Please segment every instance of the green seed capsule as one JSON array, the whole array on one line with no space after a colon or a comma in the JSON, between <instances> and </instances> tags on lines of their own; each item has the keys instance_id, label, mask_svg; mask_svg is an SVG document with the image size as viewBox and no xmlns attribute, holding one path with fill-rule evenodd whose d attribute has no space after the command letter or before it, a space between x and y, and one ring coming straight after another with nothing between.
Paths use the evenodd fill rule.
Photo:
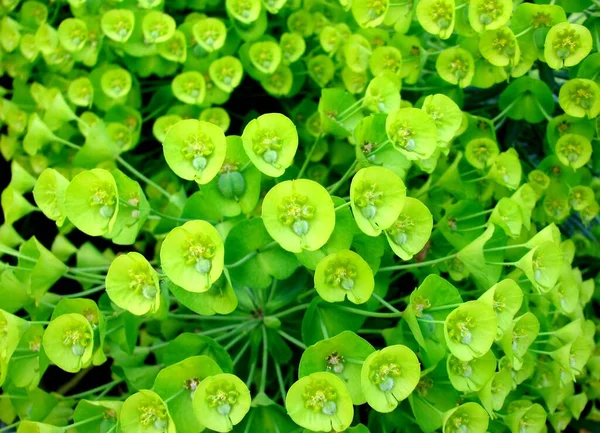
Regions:
<instances>
[{"instance_id":1,"label":"green seed capsule","mask_svg":"<svg viewBox=\"0 0 600 433\"><path fill-rule=\"evenodd\" d=\"M240 172L235 171L225 173L219 176L218 183L219 190L223 196L229 199L239 198L243 195L246 189L246 184L245 180L243 176Z\"/></svg>"}]
</instances>

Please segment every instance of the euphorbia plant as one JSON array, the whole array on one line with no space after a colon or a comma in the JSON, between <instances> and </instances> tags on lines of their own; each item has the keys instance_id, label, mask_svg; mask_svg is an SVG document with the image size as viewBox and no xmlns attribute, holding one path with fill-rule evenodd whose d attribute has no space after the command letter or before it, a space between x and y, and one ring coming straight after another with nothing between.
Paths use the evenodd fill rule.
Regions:
<instances>
[{"instance_id":1,"label":"euphorbia plant","mask_svg":"<svg viewBox=\"0 0 600 433\"><path fill-rule=\"evenodd\" d=\"M0 432L57 433L339 432L367 433L411 431L455 433L571 431L599 421L600 354L596 344L600 193L598 146L600 138L600 6L596 0L560 0L546 4L491 0L340 0L82 1L9 0L0 2L0 150L8 180L2 187L0 245Z\"/></svg>"}]
</instances>

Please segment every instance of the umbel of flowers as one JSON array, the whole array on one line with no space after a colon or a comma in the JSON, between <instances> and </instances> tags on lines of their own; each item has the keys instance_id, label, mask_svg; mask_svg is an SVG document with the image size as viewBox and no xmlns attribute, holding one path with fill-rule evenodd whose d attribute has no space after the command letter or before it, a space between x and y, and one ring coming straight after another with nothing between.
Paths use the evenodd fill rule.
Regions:
<instances>
[{"instance_id":1,"label":"umbel of flowers","mask_svg":"<svg viewBox=\"0 0 600 433\"><path fill-rule=\"evenodd\" d=\"M0 171L7 174L0 198L0 432L29 433L367 432L530 433L591 430L600 420L600 352L598 345L600 226L600 4L595 0L559 0L544 4L499 0L109 0L4 0L0 2Z\"/></svg>"}]
</instances>

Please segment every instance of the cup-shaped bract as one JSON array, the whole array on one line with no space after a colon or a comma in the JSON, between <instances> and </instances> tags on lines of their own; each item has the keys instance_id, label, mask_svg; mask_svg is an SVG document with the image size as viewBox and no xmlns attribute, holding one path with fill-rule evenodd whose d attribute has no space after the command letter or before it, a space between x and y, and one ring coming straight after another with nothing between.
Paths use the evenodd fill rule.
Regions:
<instances>
[{"instance_id":1,"label":"cup-shaped bract","mask_svg":"<svg viewBox=\"0 0 600 433\"><path fill-rule=\"evenodd\" d=\"M409 260L423 249L430 238L433 227L433 217L428 207L419 200L411 197L406 197L402 210L396 220L385 232L388 242L394 253L404 260Z\"/></svg>"},{"instance_id":2,"label":"cup-shaped bract","mask_svg":"<svg viewBox=\"0 0 600 433\"><path fill-rule=\"evenodd\" d=\"M541 433L546 426L546 412L540 404L531 402L530 400L517 400L512 402L511 402L507 409L508 414L504 418L505 423L512 433Z\"/></svg>"},{"instance_id":3,"label":"cup-shaped bract","mask_svg":"<svg viewBox=\"0 0 600 433\"><path fill-rule=\"evenodd\" d=\"M523 363L524 358L529 348L538 335L540 327L537 317L532 312L527 312L512 321L510 326L505 332L499 344L516 369L519 369Z\"/></svg>"},{"instance_id":4,"label":"cup-shaped bract","mask_svg":"<svg viewBox=\"0 0 600 433\"><path fill-rule=\"evenodd\" d=\"M454 47L443 50L439 55L436 61L436 70L442 79L452 84L457 84L462 88L469 86L471 83L475 74L475 65L473 56L470 52L463 48L457 47Z\"/></svg>"},{"instance_id":5,"label":"cup-shaped bract","mask_svg":"<svg viewBox=\"0 0 600 433\"><path fill-rule=\"evenodd\" d=\"M117 42L124 43L131 37L135 24L135 16L134 12L128 9L110 9L103 14L101 20L101 28L103 33L109 38Z\"/></svg>"},{"instance_id":6,"label":"cup-shaped bract","mask_svg":"<svg viewBox=\"0 0 600 433\"><path fill-rule=\"evenodd\" d=\"M285 171L292 163L298 147L298 133L294 124L289 118L284 115L277 113L264 114L249 122L243 130L242 137L244 148L251 161L260 171L268 176L277 177L283 175Z\"/></svg>"},{"instance_id":7,"label":"cup-shaped bract","mask_svg":"<svg viewBox=\"0 0 600 433\"><path fill-rule=\"evenodd\" d=\"M132 78L130 72L125 69L118 67L112 67L103 73L100 79L101 88L104 94L110 98L117 99L127 96L132 87Z\"/></svg>"},{"instance_id":8,"label":"cup-shaped bract","mask_svg":"<svg viewBox=\"0 0 600 433\"><path fill-rule=\"evenodd\" d=\"M23 319L7 312L7 311L0 309L0 385L4 384L8 371L8 366L10 359L17 348L22 337L30 327L29 323Z\"/></svg>"},{"instance_id":9,"label":"cup-shaped bract","mask_svg":"<svg viewBox=\"0 0 600 433\"><path fill-rule=\"evenodd\" d=\"M369 68L372 74L376 77L385 74L389 74L393 77L400 77L402 66L402 55L399 49L392 46L380 46L375 48L369 60Z\"/></svg>"},{"instance_id":10,"label":"cup-shaped bract","mask_svg":"<svg viewBox=\"0 0 600 433\"><path fill-rule=\"evenodd\" d=\"M443 94L433 94L426 97L423 102L422 109L434 120L437 130L438 146L444 146L454 138L458 133L463 121L463 113L455 102L449 97Z\"/></svg>"},{"instance_id":11,"label":"cup-shaped bract","mask_svg":"<svg viewBox=\"0 0 600 433\"><path fill-rule=\"evenodd\" d=\"M359 73L364 72L367 70L372 52L372 48L368 40L360 34L356 33L350 36L345 43L343 48L343 52L346 64L352 71Z\"/></svg>"},{"instance_id":12,"label":"cup-shaped bract","mask_svg":"<svg viewBox=\"0 0 600 433\"><path fill-rule=\"evenodd\" d=\"M563 254L559 246L553 242L544 242L532 249L519 260L515 265L518 268L525 274L530 282L541 292L546 293L552 289L556 284L560 275L563 258Z\"/></svg>"},{"instance_id":13,"label":"cup-shaped bract","mask_svg":"<svg viewBox=\"0 0 600 433\"><path fill-rule=\"evenodd\" d=\"M581 375L593 352L595 347L593 340L591 340L582 335L576 338L572 341L552 352L552 358L560 364L566 371L570 372L573 381L576 381L576 377Z\"/></svg>"},{"instance_id":14,"label":"cup-shaped bract","mask_svg":"<svg viewBox=\"0 0 600 433\"><path fill-rule=\"evenodd\" d=\"M443 40L448 39L453 33L455 22L455 9L456 5L454 0L423 0L417 3L416 13L417 19L419 23L427 33L438 36Z\"/></svg>"},{"instance_id":15,"label":"cup-shaped bract","mask_svg":"<svg viewBox=\"0 0 600 433\"><path fill-rule=\"evenodd\" d=\"M484 169L491 165L499 154L500 149L496 141L485 137L471 139L467 144L465 150L465 158L472 166L478 169Z\"/></svg>"},{"instance_id":16,"label":"cup-shaped bract","mask_svg":"<svg viewBox=\"0 0 600 433\"><path fill-rule=\"evenodd\" d=\"M491 166L487 177L499 184L515 191L520 185L522 174L522 168L518 153L514 148L511 148L506 151L499 154L494 160Z\"/></svg>"},{"instance_id":17,"label":"cup-shaped bract","mask_svg":"<svg viewBox=\"0 0 600 433\"><path fill-rule=\"evenodd\" d=\"M344 382L335 374L327 372L316 372L301 378L292 385L288 391L285 404L288 414L296 424L309 430L318 432L345 431L351 424L354 414L352 400Z\"/></svg>"},{"instance_id":18,"label":"cup-shaped bract","mask_svg":"<svg viewBox=\"0 0 600 433\"><path fill-rule=\"evenodd\" d=\"M485 303L480 301L470 301L462 304L450 313L446 318L444 325L444 333L446 342L451 353L460 360L467 361L483 356L489 351L496 337L498 324L498 320L492 307Z\"/></svg>"},{"instance_id":19,"label":"cup-shaped bract","mask_svg":"<svg viewBox=\"0 0 600 433\"><path fill-rule=\"evenodd\" d=\"M281 62L282 56L281 48L277 42L270 40L264 41L256 41L251 44L248 52L250 61L254 67L264 74L273 74Z\"/></svg>"},{"instance_id":20,"label":"cup-shaped bract","mask_svg":"<svg viewBox=\"0 0 600 433\"><path fill-rule=\"evenodd\" d=\"M138 433L147 432L176 433L176 427L170 415L166 404L156 392L149 390L140 390L127 398L123 403L119 417L119 424L120 428L123 433Z\"/></svg>"},{"instance_id":21,"label":"cup-shaped bract","mask_svg":"<svg viewBox=\"0 0 600 433\"><path fill-rule=\"evenodd\" d=\"M362 404L366 401L361 388L361 363L375 350L371 344L351 331L344 331L337 335L318 342L305 350L300 361L298 376L303 377L312 373L325 371L335 374L344 381L352 399L353 404L358 405Z\"/></svg>"},{"instance_id":22,"label":"cup-shaped bract","mask_svg":"<svg viewBox=\"0 0 600 433\"><path fill-rule=\"evenodd\" d=\"M463 392L476 392L482 389L493 376L496 370L496 358L491 350L481 357L473 359L469 361L463 361L451 354L447 357L446 365L449 379L453 387L457 390Z\"/></svg>"},{"instance_id":23,"label":"cup-shaped bract","mask_svg":"<svg viewBox=\"0 0 600 433\"><path fill-rule=\"evenodd\" d=\"M225 132L227 131L231 123L231 119L228 113L224 108L220 107L210 107L206 108L200 113L199 120L211 123L218 126Z\"/></svg>"},{"instance_id":24,"label":"cup-shaped bract","mask_svg":"<svg viewBox=\"0 0 600 433\"><path fill-rule=\"evenodd\" d=\"M64 210L67 218L81 231L91 236L101 236L111 230L115 223L118 211L118 195L116 182L109 171L102 169L94 169L81 172L72 179L65 192Z\"/></svg>"},{"instance_id":25,"label":"cup-shaped bract","mask_svg":"<svg viewBox=\"0 0 600 433\"><path fill-rule=\"evenodd\" d=\"M580 24L575 24L568 22L563 22L555 25L550 29L546 35L544 45L543 43L545 60L550 67L557 70L576 65L582 61L590 52L593 45L592 36L589 29Z\"/></svg>"},{"instance_id":26,"label":"cup-shaped bract","mask_svg":"<svg viewBox=\"0 0 600 433\"><path fill-rule=\"evenodd\" d=\"M193 220L173 229L163 241L160 252L161 264L165 273L174 283L191 292L207 292L211 286L220 276L223 271L224 263L224 243L219 233L210 223L199 220Z\"/></svg>"},{"instance_id":27,"label":"cup-shaped bract","mask_svg":"<svg viewBox=\"0 0 600 433\"><path fill-rule=\"evenodd\" d=\"M354 216L358 226L364 233L370 236L378 236L382 231L391 227L397 220L405 203L406 195L406 188L402 180L392 171L383 167L374 166L360 169L353 178L350 187L350 200Z\"/></svg>"},{"instance_id":28,"label":"cup-shaped bract","mask_svg":"<svg viewBox=\"0 0 600 433\"><path fill-rule=\"evenodd\" d=\"M432 156L437 146L437 128L433 119L424 111L420 109L410 107L406 107L390 112L386 121L386 132L394 147L406 156L409 160L426 159Z\"/></svg>"},{"instance_id":29,"label":"cup-shaped bract","mask_svg":"<svg viewBox=\"0 0 600 433\"><path fill-rule=\"evenodd\" d=\"M51 321L44 333L42 342L44 350L50 361L63 370L72 373L76 373L91 363L94 346L94 333L91 325L87 319L83 315L75 313L70 313L59 316Z\"/></svg>"},{"instance_id":30,"label":"cup-shaped bract","mask_svg":"<svg viewBox=\"0 0 600 433\"><path fill-rule=\"evenodd\" d=\"M68 93L68 97L71 102L76 105L82 107L87 107L91 106L93 100L94 92L93 86L91 82L88 77L81 77L74 80L69 84Z\"/></svg>"},{"instance_id":31,"label":"cup-shaped bract","mask_svg":"<svg viewBox=\"0 0 600 433\"><path fill-rule=\"evenodd\" d=\"M333 201L326 189L317 182L306 179L299 179L286 181L276 184L265 196L262 207L262 218L269 235L278 242L281 247L289 252L300 253L305 250L314 251L325 245L332 233L335 226L335 213Z\"/></svg>"},{"instance_id":32,"label":"cup-shaped bract","mask_svg":"<svg viewBox=\"0 0 600 433\"><path fill-rule=\"evenodd\" d=\"M351 2L351 9L353 17L360 27L365 28L377 27L382 23L387 13L390 6L390 0L366 0L362 1L357 1Z\"/></svg>"},{"instance_id":33,"label":"cup-shaped bract","mask_svg":"<svg viewBox=\"0 0 600 433\"><path fill-rule=\"evenodd\" d=\"M483 407L476 403L472 402L468 402L461 405L454 409L451 409L446 416L443 426L443 433L457 433L461 432L474 433L483 433L487 431L489 423L489 416Z\"/></svg>"},{"instance_id":34,"label":"cup-shaped bract","mask_svg":"<svg viewBox=\"0 0 600 433\"><path fill-rule=\"evenodd\" d=\"M161 116L156 119L153 124L152 131L154 137L161 143L165 141L166 135L169 130L172 127L183 119L180 115L176 114L170 114Z\"/></svg>"},{"instance_id":35,"label":"cup-shaped bract","mask_svg":"<svg viewBox=\"0 0 600 433\"><path fill-rule=\"evenodd\" d=\"M296 33L286 33L281 34L279 45L282 53L282 64L291 64L299 60L304 53L306 49L306 43L304 39L300 34Z\"/></svg>"},{"instance_id":36,"label":"cup-shaped bract","mask_svg":"<svg viewBox=\"0 0 600 433\"><path fill-rule=\"evenodd\" d=\"M478 300L487 304L493 308L494 312L498 319L498 337L502 337L503 333L509 329L512 324L513 317L521 308L523 300L523 291L513 279L504 279L493 286L483 294L482 294Z\"/></svg>"},{"instance_id":37,"label":"cup-shaped bract","mask_svg":"<svg viewBox=\"0 0 600 433\"><path fill-rule=\"evenodd\" d=\"M58 32L59 40L64 49L70 52L76 52L82 50L88 39L88 28L86 24L83 20L76 18L67 18L62 20L58 28Z\"/></svg>"},{"instance_id":38,"label":"cup-shaped bract","mask_svg":"<svg viewBox=\"0 0 600 433\"><path fill-rule=\"evenodd\" d=\"M194 119L184 119L172 126L166 133L163 144L164 156L169 167L181 178L195 181L201 185L210 182L218 173L225 159L226 151L226 140L223 130L218 126L211 123Z\"/></svg>"},{"instance_id":39,"label":"cup-shaped bract","mask_svg":"<svg viewBox=\"0 0 600 433\"><path fill-rule=\"evenodd\" d=\"M192 32L195 40L203 49L209 53L220 49L225 43L227 35L227 29L222 20L212 17L209 17L199 20L193 25Z\"/></svg>"},{"instance_id":40,"label":"cup-shaped bract","mask_svg":"<svg viewBox=\"0 0 600 433\"><path fill-rule=\"evenodd\" d=\"M507 24L512 14L513 5L511 0L476 0L473 4L468 6L468 19L471 26L476 32L480 33L486 30L490 30L497 29Z\"/></svg>"},{"instance_id":41,"label":"cup-shaped bract","mask_svg":"<svg viewBox=\"0 0 600 433\"><path fill-rule=\"evenodd\" d=\"M480 36L479 51L483 57L493 65L499 67L514 66L518 64L520 59L521 54L517 38L509 27L502 27L497 29L484 31Z\"/></svg>"},{"instance_id":42,"label":"cup-shaped bract","mask_svg":"<svg viewBox=\"0 0 600 433\"><path fill-rule=\"evenodd\" d=\"M558 100L561 107L568 115L578 118L585 118L583 117L593 118L600 114L600 86L593 80L582 78L575 78L564 83L559 90L559 96Z\"/></svg>"},{"instance_id":43,"label":"cup-shaped bract","mask_svg":"<svg viewBox=\"0 0 600 433\"><path fill-rule=\"evenodd\" d=\"M594 202L595 198L595 194L593 189L587 186L579 185L580 186L575 186L569 189L569 201L572 208L577 211L580 211L584 209Z\"/></svg>"},{"instance_id":44,"label":"cup-shaped bract","mask_svg":"<svg viewBox=\"0 0 600 433\"><path fill-rule=\"evenodd\" d=\"M157 10L152 10L145 14L143 17L141 26L144 39L146 44L155 44L164 42L171 38L175 32L176 28L176 24L174 18L170 15Z\"/></svg>"},{"instance_id":45,"label":"cup-shaped bract","mask_svg":"<svg viewBox=\"0 0 600 433\"><path fill-rule=\"evenodd\" d=\"M244 382L233 374L221 373L206 378L198 385L194 394L193 401L194 413L203 425L210 429L220 432L226 432L231 430L235 425L239 424L250 409L251 401L251 397L250 392Z\"/></svg>"},{"instance_id":46,"label":"cup-shaped bract","mask_svg":"<svg viewBox=\"0 0 600 433\"><path fill-rule=\"evenodd\" d=\"M320 87L325 88L330 81L335 77L335 66L332 59L328 55L320 54L309 59L307 63L308 74Z\"/></svg>"},{"instance_id":47,"label":"cup-shaped bract","mask_svg":"<svg viewBox=\"0 0 600 433\"><path fill-rule=\"evenodd\" d=\"M178 433L197 433L205 429L201 422L203 414L199 417L195 416L193 406L193 400L197 389L201 382L208 377L222 373L221 368L213 359L205 355L192 356L160 370L154 382L153 390L163 399L174 422Z\"/></svg>"},{"instance_id":48,"label":"cup-shaped bract","mask_svg":"<svg viewBox=\"0 0 600 433\"><path fill-rule=\"evenodd\" d=\"M488 221L501 228L506 234L508 236L514 239L519 238L523 225L521 209L518 203L510 198L504 197L498 201L491 214Z\"/></svg>"},{"instance_id":49,"label":"cup-shaped bract","mask_svg":"<svg viewBox=\"0 0 600 433\"><path fill-rule=\"evenodd\" d=\"M202 104L205 98L206 90L206 84L203 75L197 71L187 71L181 73L174 77L171 86L174 96L179 100L187 104L196 105Z\"/></svg>"},{"instance_id":50,"label":"cup-shaped bract","mask_svg":"<svg viewBox=\"0 0 600 433\"><path fill-rule=\"evenodd\" d=\"M368 404L378 412L387 413L393 411L401 401L407 398L413 391L419 382L421 373L419 360L413 351L404 345L393 345L372 353L364 362L361 371L361 384L364 395Z\"/></svg>"},{"instance_id":51,"label":"cup-shaped bract","mask_svg":"<svg viewBox=\"0 0 600 433\"><path fill-rule=\"evenodd\" d=\"M367 263L361 256L354 252L349 250L342 250L324 257L317 265L314 276L315 288L320 296L328 302L343 302L346 298L351 302L357 304L361 304L368 301L374 289L375 284L372 270Z\"/></svg>"},{"instance_id":52,"label":"cup-shaped bract","mask_svg":"<svg viewBox=\"0 0 600 433\"><path fill-rule=\"evenodd\" d=\"M160 288L158 274L144 257L140 254L136 252L131 252L117 257L111 262L106 278L106 291L112 302L135 315L142 315L156 312L160 305Z\"/></svg>"},{"instance_id":53,"label":"cup-shaped bract","mask_svg":"<svg viewBox=\"0 0 600 433\"><path fill-rule=\"evenodd\" d=\"M214 84L216 86L223 91L230 94L240 83L242 79L244 70L242 64L238 58L228 55L215 60L209 65L209 70L208 70L210 78Z\"/></svg>"},{"instance_id":54,"label":"cup-shaped bract","mask_svg":"<svg viewBox=\"0 0 600 433\"><path fill-rule=\"evenodd\" d=\"M262 6L260 0L225 0L225 6L227 11L231 16L233 18L247 25L252 23L259 19Z\"/></svg>"},{"instance_id":55,"label":"cup-shaped bract","mask_svg":"<svg viewBox=\"0 0 600 433\"><path fill-rule=\"evenodd\" d=\"M62 226L66 218L65 202L66 192L69 182L60 172L52 168L46 168L40 175L37 180L33 191L34 199L37 205L42 211L46 217L56 222L59 227Z\"/></svg>"},{"instance_id":56,"label":"cup-shaped bract","mask_svg":"<svg viewBox=\"0 0 600 433\"><path fill-rule=\"evenodd\" d=\"M363 102L364 107L376 113L388 113L399 109L401 104L400 89L399 82L388 72L384 72L384 73L373 78L369 83L365 92L365 98Z\"/></svg>"}]
</instances>

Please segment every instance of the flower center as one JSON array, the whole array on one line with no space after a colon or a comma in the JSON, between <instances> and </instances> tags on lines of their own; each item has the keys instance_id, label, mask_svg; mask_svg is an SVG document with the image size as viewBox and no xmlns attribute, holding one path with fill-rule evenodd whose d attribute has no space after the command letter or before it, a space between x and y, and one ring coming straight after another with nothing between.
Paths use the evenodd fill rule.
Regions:
<instances>
[{"instance_id":1,"label":"flower center","mask_svg":"<svg viewBox=\"0 0 600 433\"><path fill-rule=\"evenodd\" d=\"M567 57L577 50L581 46L580 35L573 29L568 28L558 32L553 42L553 47L558 57L563 59Z\"/></svg>"},{"instance_id":2,"label":"flower center","mask_svg":"<svg viewBox=\"0 0 600 433\"><path fill-rule=\"evenodd\" d=\"M465 78L469 69L469 62L461 57L457 55L450 63L450 67L451 71L457 79Z\"/></svg>"},{"instance_id":3,"label":"flower center","mask_svg":"<svg viewBox=\"0 0 600 433\"><path fill-rule=\"evenodd\" d=\"M281 204L278 207L278 217L280 222L285 225L291 226L294 232L299 236L305 235L309 229L309 224L308 220L314 218L315 208L308 203L308 197L300 194L294 194L283 199Z\"/></svg>"},{"instance_id":4,"label":"flower center","mask_svg":"<svg viewBox=\"0 0 600 433\"><path fill-rule=\"evenodd\" d=\"M496 19L502 14L503 10L503 6L500 0L487 0L482 2L478 5L478 9L480 21L484 26L489 24Z\"/></svg>"},{"instance_id":5,"label":"flower center","mask_svg":"<svg viewBox=\"0 0 600 433\"><path fill-rule=\"evenodd\" d=\"M385 0L367 0L367 12L370 19L375 19L379 17L385 13L388 2Z\"/></svg>"},{"instance_id":6,"label":"flower center","mask_svg":"<svg viewBox=\"0 0 600 433\"><path fill-rule=\"evenodd\" d=\"M336 403L337 393L333 387L325 382L320 380L314 380L306 386L302 395L305 402L305 408L310 409L316 413L320 412L326 415L332 415L336 413L337 409Z\"/></svg>"},{"instance_id":7,"label":"flower center","mask_svg":"<svg viewBox=\"0 0 600 433\"><path fill-rule=\"evenodd\" d=\"M422 317L423 313L423 311L430 308L431 304L428 298L420 297L422 296L416 296L412 303L412 306L416 316L418 317Z\"/></svg>"},{"instance_id":8,"label":"flower center","mask_svg":"<svg viewBox=\"0 0 600 433\"><path fill-rule=\"evenodd\" d=\"M98 208L98 212L105 218L110 218L113 216L115 209L115 195L108 191L110 190L102 185L98 185L94 187L94 194L90 198L90 204L93 206Z\"/></svg>"},{"instance_id":9,"label":"flower center","mask_svg":"<svg viewBox=\"0 0 600 433\"><path fill-rule=\"evenodd\" d=\"M151 300L155 298L157 291L157 289L153 279L150 273L144 270L137 269L139 270L130 269L128 272L129 278L130 278L129 287L133 292L139 295L141 294L145 298Z\"/></svg>"},{"instance_id":10,"label":"flower center","mask_svg":"<svg viewBox=\"0 0 600 433\"><path fill-rule=\"evenodd\" d=\"M327 284L334 287L340 287L346 290L351 290L354 288L355 280L357 273L356 267L347 260L340 259L331 262L325 271Z\"/></svg>"},{"instance_id":11,"label":"flower center","mask_svg":"<svg viewBox=\"0 0 600 433\"><path fill-rule=\"evenodd\" d=\"M549 14L541 12L540 12L533 15L532 20L532 26L536 29L540 28L541 27L547 28L551 27L552 23L552 18Z\"/></svg>"},{"instance_id":12,"label":"flower center","mask_svg":"<svg viewBox=\"0 0 600 433\"><path fill-rule=\"evenodd\" d=\"M475 325L472 318L467 316L463 316L456 319L454 321L449 327L448 334L452 340L459 343L467 345L471 343L473 336L471 331Z\"/></svg>"},{"instance_id":13,"label":"flower center","mask_svg":"<svg viewBox=\"0 0 600 433\"><path fill-rule=\"evenodd\" d=\"M364 217L370 220L376 217L377 211L377 207L383 203L383 197L384 193L380 191L375 183L368 181L363 181L358 185L355 203L361 210Z\"/></svg>"},{"instance_id":14,"label":"flower center","mask_svg":"<svg viewBox=\"0 0 600 433\"><path fill-rule=\"evenodd\" d=\"M186 239L187 244L188 246L185 255L186 263L189 265L194 265L197 271L202 274L208 274L212 267L212 258L214 257L216 250L216 246L212 240L207 236L201 234L193 238Z\"/></svg>"},{"instance_id":15,"label":"flower center","mask_svg":"<svg viewBox=\"0 0 600 433\"><path fill-rule=\"evenodd\" d=\"M232 406L237 403L239 396L239 392L237 392L234 385L225 381L221 381L210 385L207 390L206 400L210 408L214 408L222 415L227 416L231 411Z\"/></svg>"},{"instance_id":16,"label":"flower center","mask_svg":"<svg viewBox=\"0 0 600 433\"><path fill-rule=\"evenodd\" d=\"M381 391L387 392L392 390L395 384L395 378L399 377L401 373L400 367L396 364L396 360L392 357L386 356L382 356L378 361L373 363L370 368L369 378L373 383L377 385Z\"/></svg>"},{"instance_id":17,"label":"flower center","mask_svg":"<svg viewBox=\"0 0 600 433\"><path fill-rule=\"evenodd\" d=\"M336 351L334 351L326 357L327 365L326 369L335 373L340 374L344 371L344 357Z\"/></svg>"},{"instance_id":18,"label":"flower center","mask_svg":"<svg viewBox=\"0 0 600 433\"><path fill-rule=\"evenodd\" d=\"M252 139L253 151L264 159L268 163L274 166L277 166L276 162L279 156L278 151L283 147L282 139L274 129L259 129Z\"/></svg>"},{"instance_id":19,"label":"flower center","mask_svg":"<svg viewBox=\"0 0 600 433\"><path fill-rule=\"evenodd\" d=\"M582 108L587 109L591 108L594 103L596 96L592 89L590 84L582 84L570 92L570 97L571 101Z\"/></svg>"},{"instance_id":20,"label":"flower center","mask_svg":"<svg viewBox=\"0 0 600 433\"><path fill-rule=\"evenodd\" d=\"M445 29L449 27L451 23L453 10L448 3L443 0L438 0L431 5L429 11L432 18L437 24L441 29Z\"/></svg>"},{"instance_id":21,"label":"flower center","mask_svg":"<svg viewBox=\"0 0 600 433\"><path fill-rule=\"evenodd\" d=\"M87 332L80 329L73 328L65 331L63 335L63 344L67 346L71 346L72 353L76 356L81 356L85 353L85 348L89 345L92 340L92 336Z\"/></svg>"},{"instance_id":22,"label":"flower center","mask_svg":"<svg viewBox=\"0 0 600 433\"><path fill-rule=\"evenodd\" d=\"M414 222L410 216L405 214L400 214L400 215L394 224L388 230L389 234L391 235L394 242L399 245L404 245L408 241L408 237L407 232L410 228L415 226Z\"/></svg>"},{"instance_id":23,"label":"flower center","mask_svg":"<svg viewBox=\"0 0 600 433\"><path fill-rule=\"evenodd\" d=\"M192 134L184 141L184 145L182 149L182 152L185 158L191 161L191 163L196 170L200 171L204 169L208 163L207 158L214 150L215 146L211 139L204 133L201 132L197 134Z\"/></svg>"},{"instance_id":24,"label":"flower center","mask_svg":"<svg viewBox=\"0 0 600 433\"><path fill-rule=\"evenodd\" d=\"M140 424L145 427L151 425L158 430L164 430L167 426L168 422L167 417L167 412L165 407L160 403L153 401L148 401L138 408L140 418L139 419Z\"/></svg>"}]
</instances>

